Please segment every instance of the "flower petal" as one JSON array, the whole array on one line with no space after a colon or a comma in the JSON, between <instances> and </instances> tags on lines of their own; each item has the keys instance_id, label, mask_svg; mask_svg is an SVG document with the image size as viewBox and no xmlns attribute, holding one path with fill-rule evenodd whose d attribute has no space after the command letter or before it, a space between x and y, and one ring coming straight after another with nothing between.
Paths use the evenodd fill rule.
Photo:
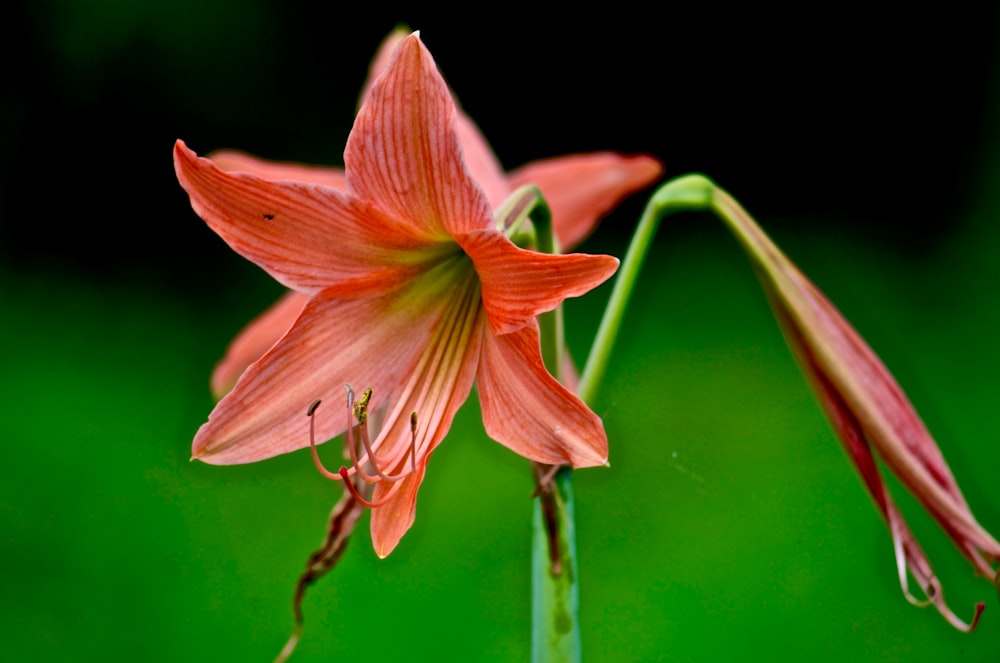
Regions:
<instances>
[{"instance_id":1,"label":"flower petal","mask_svg":"<svg viewBox=\"0 0 1000 663\"><path fill-rule=\"evenodd\" d=\"M416 494L430 454L443 440L450 429L455 415L470 393L479 363L480 347L485 320L479 302L478 281L470 269L463 279L451 281L450 301L405 384L398 391L388 413L386 428L380 432L375 443L379 466L388 468L391 474L406 472L414 463L410 441L416 447L415 463L418 469L402 480L401 487L380 481L376 486L373 497L377 502L392 491L397 491L391 500L373 511L371 524L373 544L378 555L384 557L392 551L415 518ZM416 430L410 428L411 416L415 418Z\"/></svg>"},{"instance_id":2,"label":"flower petal","mask_svg":"<svg viewBox=\"0 0 1000 663\"><path fill-rule=\"evenodd\" d=\"M464 163L456 129L455 103L430 54L414 33L401 41L389 66L375 82L357 117L345 150L345 160L349 190L363 200L371 201L396 218L408 220L418 234L428 234L443 239L455 233L492 225L492 214L484 194L471 177Z\"/></svg>"},{"instance_id":3,"label":"flower petal","mask_svg":"<svg viewBox=\"0 0 1000 663\"><path fill-rule=\"evenodd\" d=\"M352 282L357 296L383 291L420 268L414 262L427 258L421 250L437 248L434 242L409 224L398 222L380 211L332 188L297 182L269 182L247 173L226 173L208 159L199 157L178 140L174 155L178 179L191 198L192 207L232 248L261 267L286 286L309 294L332 284Z\"/></svg>"},{"instance_id":4,"label":"flower petal","mask_svg":"<svg viewBox=\"0 0 1000 663\"><path fill-rule=\"evenodd\" d=\"M607 465L608 443L601 419L545 369L541 356L537 322L518 331L497 336L488 329L484 330L477 385L485 429L488 435L524 457L546 464L569 464L575 467Z\"/></svg>"},{"instance_id":5,"label":"flower petal","mask_svg":"<svg viewBox=\"0 0 1000 663\"><path fill-rule=\"evenodd\" d=\"M227 172L246 172L271 181L289 180L324 185L346 192L346 176L343 169L323 166L319 166L288 162L267 161L240 151L230 150L218 150L207 155L218 167Z\"/></svg>"},{"instance_id":6,"label":"flower petal","mask_svg":"<svg viewBox=\"0 0 1000 663\"><path fill-rule=\"evenodd\" d=\"M958 535L957 543L972 542L996 555L1000 555L1000 545L975 519L935 441L892 375L877 356L827 298L796 268L782 256L784 263L782 272L764 288L777 288L769 294L777 310L783 310L779 320L791 345L799 345L807 351L815 373L821 375L860 423L866 441L873 445L879 456L910 491L951 535ZM987 566L977 569L990 577L995 573Z\"/></svg>"},{"instance_id":7,"label":"flower petal","mask_svg":"<svg viewBox=\"0 0 1000 663\"><path fill-rule=\"evenodd\" d=\"M746 249L757 270L772 307L790 345L799 357L807 357L811 370L826 380L861 426L866 440L895 475L949 533L965 552L965 543L981 548L993 559L1000 559L1000 545L974 518L935 441L892 375L878 357L834 306L784 254L728 194L716 189L713 202ZM995 572L987 566L977 569L992 578Z\"/></svg>"},{"instance_id":8,"label":"flower petal","mask_svg":"<svg viewBox=\"0 0 1000 663\"><path fill-rule=\"evenodd\" d=\"M219 402L193 441L193 456L213 464L249 463L309 446L307 409L318 398L330 403L316 415L316 438L319 443L342 433L351 417L340 414L337 404L345 403L344 386L349 383L361 389L372 386L374 393L370 407L373 411L394 400L413 373L449 301L445 297L439 305L410 306L413 286L379 297L355 298L344 289L332 288L320 291L310 299L295 324L261 359L247 368L232 390Z\"/></svg>"},{"instance_id":9,"label":"flower petal","mask_svg":"<svg viewBox=\"0 0 1000 663\"><path fill-rule=\"evenodd\" d=\"M302 311L308 299L307 295L293 291L288 291L278 301L252 321L238 334L228 347L225 355L216 366L212 373L211 384L212 394L219 400L232 388L236 381L248 366L260 358L291 326Z\"/></svg>"},{"instance_id":10,"label":"flower petal","mask_svg":"<svg viewBox=\"0 0 1000 663\"><path fill-rule=\"evenodd\" d=\"M806 375L813 386L822 407L827 415L889 529L896 554L898 578L902 591L909 602L920 607L933 603L940 613L955 627L961 630L970 631L974 629L982 609L982 604L978 605L971 621L967 623L958 618L946 603L943 590L926 554L913 534L888 492L861 424L851 412L832 384L821 375L807 348L797 343L793 343L797 355L801 358ZM909 590L908 575L912 575L927 598L923 600L916 599Z\"/></svg>"},{"instance_id":11,"label":"flower petal","mask_svg":"<svg viewBox=\"0 0 1000 663\"><path fill-rule=\"evenodd\" d=\"M896 381L876 355L835 307L793 264L729 195L718 189L714 189L712 205L738 237L753 262L779 325L817 397L890 529L894 545L900 584L907 599L916 605L933 604L954 627L967 631L974 629L985 604L977 604L972 619L967 623L958 618L945 603L943 592L928 559L891 498L879 472L875 454L931 514L979 573L996 583L997 573L993 566L1000 558L1000 544L977 522L960 491L938 447ZM908 575L915 577L927 599L916 600L908 589Z\"/></svg>"},{"instance_id":12,"label":"flower petal","mask_svg":"<svg viewBox=\"0 0 1000 663\"><path fill-rule=\"evenodd\" d=\"M512 187L500 163L485 137L472 119L459 108L456 125L459 139L462 146L465 163L475 181L484 192L491 207L495 210L516 187Z\"/></svg>"},{"instance_id":13,"label":"flower petal","mask_svg":"<svg viewBox=\"0 0 1000 663\"><path fill-rule=\"evenodd\" d=\"M485 138L470 117L462 111L453 92L451 92L457 108L457 131L463 150L465 162L472 176L485 193L491 206L495 207L503 201L512 189L509 184L500 164ZM361 97L361 105L366 100L377 77L387 68L396 47L410 32L404 28L395 28L381 43L369 67L369 73Z\"/></svg>"},{"instance_id":14,"label":"flower petal","mask_svg":"<svg viewBox=\"0 0 1000 663\"><path fill-rule=\"evenodd\" d=\"M416 471L401 479L402 484L391 500L372 510L370 526L373 546L376 553L380 558L385 558L395 549L402 537L409 529L415 520L416 501L417 493L426 471L426 463L421 463ZM383 482L376 485L373 497L375 501L380 500L393 486Z\"/></svg>"},{"instance_id":15,"label":"flower petal","mask_svg":"<svg viewBox=\"0 0 1000 663\"><path fill-rule=\"evenodd\" d=\"M392 472L405 471L410 461L399 441L408 437L408 431L400 430L408 412L416 413L417 433L417 470L402 479L402 486L397 488L385 482L376 483L373 499L378 501L391 490L399 490L389 502L373 510L371 520L372 541L377 554L383 558L393 550L414 521L417 490L423 478L430 454L443 441L451 426L455 415L470 393L478 366L484 321L478 307L462 306L460 302L453 314L444 315L442 329L436 331L437 344L431 343L430 351L424 353L421 363L413 372L409 383L400 393L399 400L389 417L398 430L381 434L376 444L386 447L396 440L396 448L387 454ZM382 441L388 436L388 444Z\"/></svg>"},{"instance_id":16,"label":"flower petal","mask_svg":"<svg viewBox=\"0 0 1000 663\"><path fill-rule=\"evenodd\" d=\"M455 238L473 261L481 282L483 303L493 331L498 334L505 334L523 327L537 315L554 309L566 298L582 295L604 282L616 271L619 261L612 256L580 254L555 255L520 249L499 231L483 230L461 235Z\"/></svg>"},{"instance_id":17,"label":"flower petal","mask_svg":"<svg viewBox=\"0 0 1000 663\"><path fill-rule=\"evenodd\" d=\"M629 195L650 185L662 175L663 166L656 158L643 155L626 156L607 152L556 157L532 162L508 174L511 190L528 183L536 185L541 191L552 212L553 228L561 248L568 249L576 246L589 236L596 226L598 221Z\"/></svg>"}]
</instances>

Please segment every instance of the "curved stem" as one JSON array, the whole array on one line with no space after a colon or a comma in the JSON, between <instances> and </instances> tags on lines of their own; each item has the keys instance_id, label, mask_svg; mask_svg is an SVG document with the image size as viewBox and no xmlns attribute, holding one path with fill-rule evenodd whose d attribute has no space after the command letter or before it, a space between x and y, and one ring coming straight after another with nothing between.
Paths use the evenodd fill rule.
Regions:
<instances>
[{"instance_id":1,"label":"curved stem","mask_svg":"<svg viewBox=\"0 0 1000 663\"><path fill-rule=\"evenodd\" d=\"M583 371L577 392L579 397L586 403L591 404L599 385L603 380L614 344L626 309L636 283L638 275L661 220L672 213L682 211L698 211L708 209L712 202L712 193L714 186L708 178L696 173L676 178L664 184L653 194L642 215L625 257L618 272L613 290Z\"/></svg>"}]
</instances>

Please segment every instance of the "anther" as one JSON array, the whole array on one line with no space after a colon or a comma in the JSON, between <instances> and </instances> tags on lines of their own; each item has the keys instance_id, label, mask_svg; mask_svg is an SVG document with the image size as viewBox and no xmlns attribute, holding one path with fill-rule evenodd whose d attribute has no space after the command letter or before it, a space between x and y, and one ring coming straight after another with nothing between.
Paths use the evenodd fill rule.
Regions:
<instances>
[{"instance_id":1,"label":"anther","mask_svg":"<svg viewBox=\"0 0 1000 663\"><path fill-rule=\"evenodd\" d=\"M387 481L398 481L410 472L404 471L396 475L385 474L378 466L378 459L371 443L367 428L367 408L372 395L372 390L369 386L365 391L362 397L353 407L354 416L358 423L359 436L366 452L368 460L377 477ZM416 470L415 457L416 438L415 431L415 412L411 416L411 465L414 471ZM355 461L358 473L364 477L359 464ZM372 482L373 478L365 479Z\"/></svg>"},{"instance_id":2,"label":"anther","mask_svg":"<svg viewBox=\"0 0 1000 663\"><path fill-rule=\"evenodd\" d=\"M372 387L367 387L361 398L357 403L353 404L353 414L359 425L364 425L367 420L367 410L372 394ZM351 395L351 400L353 400L353 392Z\"/></svg>"}]
</instances>

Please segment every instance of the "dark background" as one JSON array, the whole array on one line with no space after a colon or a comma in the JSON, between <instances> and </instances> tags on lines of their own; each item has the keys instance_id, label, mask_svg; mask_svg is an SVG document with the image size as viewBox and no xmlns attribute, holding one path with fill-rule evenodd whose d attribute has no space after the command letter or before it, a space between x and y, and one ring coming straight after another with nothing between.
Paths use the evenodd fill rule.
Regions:
<instances>
[{"instance_id":1,"label":"dark background","mask_svg":"<svg viewBox=\"0 0 1000 663\"><path fill-rule=\"evenodd\" d=\"M542 156L599 149L649 152L663 159L668 177L692 171L706 172L760 214L837 223L838 232L861 235L903 250L921 250L960 223L953 213L969 196L996 87L997 7L993 2L948 12L823 5L796 12L690 3L660 3L652 13L629 6L568 15L511 7L464 13L418 9L411 4L343 7L338 3L214 1L89 3L64 1L15 4L4 38L3 129L0 256L19 267L50 261L99 277L152 263L181 283L210 266L219 247L202 239L206 231L186 215L187 202L171 177L171 144L179 136L200 152L231 146L270 158L339 164L368 60L381 39L399 22L419 30L447 78L508 169Z\"/></svg>"},{"instance_id":2,"label":"dark background","mask_svg":"<svg viewBox=\"0 0 1000 663\"><path fill-rule=\"evenodd\" d=\"M938 7L934 12L813 4L797 11L660 3L651 12L622 2L560 15L532 6L474 5L459 13L399 5L208 0L25 0L4 8L0 82L0 601L0 660L165 661L272 660L290 632L292 589L339 493L300 451L253 465L218 467L189 462L191 438L213 407L207 376L234 333L282 292L268 276L230 250L193 212L174 175L170 153L177 137L201 153L229 146L270 158L339 164L369 60L397 22L419 30L447 80L508 168L545 156L600 149L651 153L663 159L666 178L701 170L731 192L848 317L892 370L928 424L983 527L1000 533L996 466L1000 245L1000 23L995 4ZM634 294L608 373L593 404L609 434L612 467L575 473L584 660L596 662L746 660L996 661L1000 646L1000 602L926 513L889 477L888 484L938 572L953 610L966 619L979 599L987 606L978 632L959 634L932 610L910 606L900 592L889 536L785 346L745 257L720 223L705 214L679 214L664 221ZM528 463L485 437L474 397L459 413L421 488L416 524L388 559L374 557L365 516L337 569L310 589L304 605L307 626L293 662L364 657L384 660L525 661L529 654L531 477ZM566 303L567 341L578 361L587 354L609 287ZM643 192L610 216L583 248L621 256L649 192Z\"/></svg>"}]
</instances>

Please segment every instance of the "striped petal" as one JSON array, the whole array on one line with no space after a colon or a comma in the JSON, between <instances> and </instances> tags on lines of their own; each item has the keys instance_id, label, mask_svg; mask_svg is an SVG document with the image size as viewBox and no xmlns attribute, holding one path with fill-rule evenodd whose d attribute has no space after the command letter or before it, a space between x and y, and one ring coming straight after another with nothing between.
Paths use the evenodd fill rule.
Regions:
<instances>
[{"instance_id":1,"label":"striped petal","mask_svg":"<svg viewBox=\"0 0 1000 663\"><path fill-rule=\"evenodd\" d=\"M385 558L394 550L403 536L409 529L415 520L416 500L418 490L426 473L426 464L421 464L416 471L401 479L402 484L392 499L371 511L371 533L374 550L380 558ZM384 482L376 486L373 499L380 500L389 489Z\"/></svg>"},{"instance_id":2,"label":"striped petal","mask_svg":"<svg viewBox=\"0 0 1000 663\"><path fill-rule=\"evenodd\" d=\"M619 261L612 256L579 254L554 255L521 249L513 244L503 233L493 230L484 230L465 234L456 238L464 250L472 259L482 284L484 305L492 330L499 335L525 327L536 315L555 309L566 298L582 295L604 282L616 271Z\"/></svg>"},{"instance_id":3,"label":"striped petal","mask_svg":"<svg viewBox=\"0 0 1000 663\"><path fill-rule=\"evenodd\" d=\"M417 413L417 470L405 477L399 487L383 482L375 486L374 499L378 500L392 491L397 491L389 502L373 510L371 522L372 541L376 552L380 557L388 556L414 521L417 490L424 476L429 456L444 439L451 427L455 414L470 394L479 362L484 321L478 302L475 280L471 279L458 289L465 292L454 300L450 313L446 314L408 384L401 392L390 419L396 422L397 430L383 433L389 444L396 439L396 447L378 455L386 459L394 471L406 471L409 457L400 441L409 439L409 429L403 431L401 422L408 419L409 412Z\"/></svg>"},{"instance_id":4,"label":"striped petal","mask_svg":"<svg viewBox=\"0 0 1000 663\"><path fill-rule=\"evenodd\" d=\"M541 357L537 324L533 324L511 334L495 335L486 328L480 358L477 385L485 429L488 435L520 455L535 461L552 465L569 464L576 468L607 464L608 444L602 421L580 399L547 372Z\"/></svg>"},{"instance_id":5,"label":"striped petal","mask_svg":"<svg viewBox=\"0 0 1000 663\"><path fill-rule=\"evenodd\" d=\"M412 224L416 233L445 239L453 234L477 228L488 228L492 223L492 214L486 198L466 169L456 129L456 108L450 92L437 70L432 57L414 33L401 41L388 68L375 82L357 117L345 150L345 161L349 191L363 200L374 201L390 215Z\"/></svg>"},{"instance_id":6,"label":"striped petal","mask_svg":"<svg viewBox=\"0 0 1000 663\"><path fill-rule=\"evenodd\" d=\"M650 185L662 175L663 166L657 159L644 155L626 156L607 152L558 157L532 162L508 174L511 190L526 184L534 184L540 189L552 212L553 229L561 247L568 249L576 246L592 233L598 222L626 197Z\"/></svg>"},{"instance_id":7,"label":"striped petal","mask_svg":"<svg viewBox=\"0 0 1000 663\"><path fill-rule=\"evenodd\" d=\"M386 422L374 443L379 465L393 475L408 473L398 485L384 481L376 484L373 497L377 503L391 494L393 499L373 510L371 523L372 539L377 554L382 558L390 553L414 520L417 490L423 478L429 456L444 439L452 424L455 414L470 394L478 365L484 320L479 298L479 287L474 273L466 266L466 274L440 283L448 287L447 305L424 345L422 354L388 405ZM411 412L416 422L415 439L411 425ZM415 459L412 451L411 440L415 447ZM416 471L408 471L415 463Z\"/></svg>"},{"instance_id":8,"label":"striped petal","mask_svg":"<svg viewBox=\"0 0 1000 663\"><path fill-rule=\"evenodd\" d=\"M324 441L345 431L349 418L341 415L337 404L345 403L344 386L373 387L372 411L396 400L417 367L450 300L439 290L428 297L418 294L420 282L379 297L358 298L341 288L329 288L314 295L286 335L243 373L232 390L220 401L196 435L193 445L193 456L213 464L249 463L309 446L307 409L317 398L328 402L316 420L317 440ZM421 305L410 305L417 296Z\"/></svg>"},{"instance_id":9,"label":"striped petal","mask_svg":"<svg viewBox=\"0 0 1000 663\"><path fill-rule=\"evenodd\" d=\"M415 263L428 257L422 251L435 248L433 240L410 224L400 222L377 209L331 188L300 182L270 182L246 173L226 173L208 159L199 157L178 140L175 150L175 165L179 181L190 196L193 208L232 248L264 269L282 284L309 294L327 286L348 282L353 283L357 296L389 289L419 268Z\"/></svg>"},{"instance_id":10,"label":"striped petal","mask_svg":"<svg viewBox=\"0 0 1000 663\"><path fill-rule=\"evenodd\" d=\"M974 630L984 604L978 604L971 620L967 623L960 619L946 603L943 588L925 553L891 497L883 480L871 447L865 436L864 428L831 384L820 373L807 348L796 343L793 348L801 362L806 376L813 387L819 401L867 488L890 531L896 554L898 579L903 592L908 601L917 606L933 603L944 618L956 628L965 631ZM919 585L926 598L922 600L913 596L909 589L908 575L912 575ZM787 333L794 334L794 330L787 328ZM986 561L979 557L979 562L985 565Z\"/></svg>"},{"instance_id":11,"label":"striped petal","mask_svg":"<svg viewBox=\"0 0 1000 663\"><path fill-rule=\"evenodd\" d=\"M474 121L459 109L457 120L457 129L466 165L478 185L484 192L490 205L493 209L497 208L516 187L512 187L492 149Z\"/></svg>"},{"instance_id":12,"label":"striped petal","mask_svg":"<svg viewBox=\"0 0 1000 663\"><path fill-rule=\"evenodd\" d=\"M857 467L889 527L894 541L901 583L908 599L915 603L907 588L907 572L911 573L937 608L955 627L971 631L979 617L980 605L968 625L957 618L947 607L931 566L890 498L873 459L876 455L934 518L980 575L996 582L996 564L1000 559L1000 543L976 521L936 442L888 369L836 308L784 254L730 196L720 189L712 190L712 206L733 230L754 264L782 331L849 455Z\"/></svg>"}]
</instances>

